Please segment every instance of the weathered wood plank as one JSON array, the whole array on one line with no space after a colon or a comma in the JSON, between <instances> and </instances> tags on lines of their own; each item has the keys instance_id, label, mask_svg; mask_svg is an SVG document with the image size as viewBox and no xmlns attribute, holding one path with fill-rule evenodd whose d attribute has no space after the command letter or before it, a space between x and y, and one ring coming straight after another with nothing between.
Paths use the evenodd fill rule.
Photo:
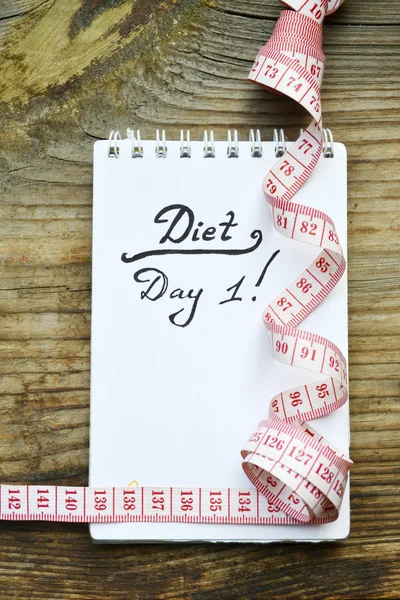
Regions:
<instances>
[{"instance_id":1,"label":"weathered wood plank","mask_svg":"<svg viewBox=\"0 0 400 600\"><path fill-rule=\"evenodd\" d=\"M307 116L289 100L268 93L247 83L246 76L258 47L269 37L281 7L277 0L111 0L102 3L95 0L0 0L0 37L3 44L0 86L0 359L0 474L3 481L87 484L88 463L92 143L107 136L110 128L140 127L144 137L153 137L155 128L165 126L169 137L176 137L181 127L190 127L194 138L211 126L221 139L229 128L236 127L244 139L250 127L260 127L264 138L270 138L274 126L283 126L291 140L308 121ZM86 527L31 523L2 523L0 530L0 596L7 598L118 599L130 595L142 599L201 600L317 598L397 599L400 595L399 536L400 389L398 371L400 356L399 164L400 8L393 0L348 0L325 24L324 46L328 61L323 93L325 123L333 129L336 138L347 144L349 160L349 227L350 361L352 436L352 532L346 543L303 546L288 544L271 547L193 546L92 547Z\"/></svg>"}]
</instances>

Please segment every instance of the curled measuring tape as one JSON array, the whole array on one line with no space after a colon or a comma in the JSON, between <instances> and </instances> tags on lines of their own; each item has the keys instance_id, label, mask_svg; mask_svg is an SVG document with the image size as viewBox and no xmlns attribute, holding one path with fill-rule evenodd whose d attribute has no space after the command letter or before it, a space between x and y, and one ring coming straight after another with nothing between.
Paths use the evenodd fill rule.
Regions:
<instances>
[{"instance_id":1,"label":"curled measuring tape","mask_svg":"<svg viewBox=\"0 0 400 600\"><path fill-rule=\"evenodd\" d=\"M321 155L323 138L320 91L325 61L322 49L322 23L325 15L334 12L344 0L307 0L286 0L286 4L295 11L283 11L267 44L261 48L248 78L268 89L290 96L309 112L313 120L297 141L282 156L265 177L263 188L273 216L274 226L279 233L294 240L318 246L322 251L310 266L267 307L264 314L264 321L271 338L274 358L288 365L312 369L325 377L317 382L282 392L271 400L269 418L261 423L242 451L244 470L258 491L288 515L303 523L317 523L333 521L337 518L351 462L305 422L329 414L343 405L348 397L346 360L338 348L327 339L295 328L328 295L343 275L346 265L334 223L322 212L293 202L292 198L312 172Z\"/></svg>"}]
</instances>

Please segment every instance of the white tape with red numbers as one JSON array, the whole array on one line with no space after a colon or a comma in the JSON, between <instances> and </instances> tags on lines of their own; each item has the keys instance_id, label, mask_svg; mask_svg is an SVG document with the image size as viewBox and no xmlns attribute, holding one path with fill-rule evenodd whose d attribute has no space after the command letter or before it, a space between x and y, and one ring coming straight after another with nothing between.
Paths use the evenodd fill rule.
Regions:
<instances>
[{"instance_id":1,"label":"white tape with red numbers","mask_svg":"<svg viewBox=\"0 0 400 600\"><path fill-rule=\"evenodd\" d=\"M323 138L320 95L325 59L322 49L322 25L325 15L334 12L344 0L286 0L285 4L292 9L283 11L267 44L261 49L248 78L268 89L292 97L309 112L313 120L297 141L278 161L265 177L263 187L277 231L289 238L317 246L321 251L312 264L267 307L264 313L264 321L270 335L275 359L287 364L314 370L321 375L317 382L284 391L271 400L269 418L261 422L242 450L243 468L254 487L250 489L224 489L152 487L100 488L0 485L0 518L6 520L46 520L74 522L181 522L257 524L316 524L334 521L338 516L351 462L309 426L308 421L328 414L341 407L348 398L346 360L338 348L325 338L297 329L297 325L330 293L343 275L346 265L334 224L327 214L291 201L294 195L305 182L321 156Z\"/></svg>"}]
</instances>

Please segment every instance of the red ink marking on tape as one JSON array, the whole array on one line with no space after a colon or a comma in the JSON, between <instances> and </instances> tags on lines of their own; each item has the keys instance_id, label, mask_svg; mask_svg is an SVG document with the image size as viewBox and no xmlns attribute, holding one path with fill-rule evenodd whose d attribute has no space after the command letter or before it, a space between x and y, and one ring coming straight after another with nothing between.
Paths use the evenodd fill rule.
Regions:
<instances>
[{"instance_id":1,"label":"red ink marking on tape","mask_svg":"<svg viewBox=\"0 0 400 600\"><path fill-rule=\"evenodd\" d=\"M272 340L274 357L284 363L313 370L326 376L323 380L280 393L271 400L269 418L261 422L242 450L243 467L254 489L222 489L165 487L91 488L48 486L30 486L0 485L0 518L4 520L41 520L71 522L172 522L262 524L316 524L329 523L337 518L344 492L351 461L335 449L305 421L329 414L344 404L348 397L346 360L338 348L328 340L295 328L332 290L343 275L346 265L334 224L325 213L290 201L317 165L322 149L322 125L320 92L325 62L322 46L322 25L325 15L333 13L344 0L286 0L285 4L292 9L283 11L267 44L261 48L248 79L269 89L289 96L301 104L310 114L313 120L301 136L273 167L264 180L263 188L272 211L275 228L286 237L324 248L313 263L281 294L269 304L265 312L264 321Z\"/></svg>"}]
</instances>

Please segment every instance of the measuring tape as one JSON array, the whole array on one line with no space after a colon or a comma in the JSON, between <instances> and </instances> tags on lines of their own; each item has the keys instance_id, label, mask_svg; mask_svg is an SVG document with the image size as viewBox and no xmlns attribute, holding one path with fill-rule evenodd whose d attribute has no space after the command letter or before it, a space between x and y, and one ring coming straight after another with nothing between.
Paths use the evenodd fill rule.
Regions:
<instances>
[{"instance_id":1,"label":"measuring tape","mask_svg":"<svg viewBox=\"0 0 400 600\"><path fill-rule=\"evenodd\" d=\"M322 25L325 15L333 13L345 0L288 0L284 3L294 10L283 11L267 44L261 48L248 78L268 89L292 97L310 113L312 121L300 137L270 170L262 185L272 213L274 226L279 233L294 240L318 246L322 251L313 262L299 277L268 305L264 313L264 322L270 334L274 358L290 366L303 367L317 372L323 377L316 382L281 392L271 400L269 418L261 422L242 450L243 468L254 487L250 489L216 488L141 487L84 488L80 487L0 485L0 518L4 520L42 520L72 522L168 522L262 524L320 524L334 521L338 516L352 462L309 426L307 421L329 414L343 405L348 397L346 360L338 348L330 341L320 336L297 329L297 325L330 293L343 275L346 265L334 223L324 212L291 202L294 194L305 183L321 156L323 140L320 92L325 62L322 46Z\"/></svg>"},{"instance_id":2,"label":"measuring tape","mask_svg":"<svg viewBox=\"0 0 400 600\"><path fill-rule=\"evenodd\" d=\"M242 451L244 470L258 491L287 514L303 523L320 523L337 519L351 462L308 425L307 421L326 415L341 407L348 399L346 360L338 348L327 339L294 328L330 293L344 273L346 264L333 221L323 212L291 202L293 196L308 178L320 158L323 142L320 90L324 69L325 59L322 49L322 23L325 15L334 12L344 1L287 0L286 4L296 11L283 11L268 43L261 48L249 76L250 80L294 99L309 112L313 120L300 137L270 170L262 185L272 213L275 229L284 236L319 247L322 251L313 262L299 277L268 305L264 313L264 321L270 335L274 358L288 365L314 370L326 377L316 382L283 392L271 399L269 419L261 423Z\"/></svg>"}]
</instances>

